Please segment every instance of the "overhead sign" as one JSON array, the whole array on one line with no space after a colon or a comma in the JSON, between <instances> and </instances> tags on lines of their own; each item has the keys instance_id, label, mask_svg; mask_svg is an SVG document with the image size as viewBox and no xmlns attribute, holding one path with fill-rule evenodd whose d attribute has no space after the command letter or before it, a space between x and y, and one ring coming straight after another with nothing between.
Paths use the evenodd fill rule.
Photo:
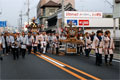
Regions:
<instances>
[{"instance_id":1,"label":"overhead sign","mask_svg":"<svg viewBox=\"0 0 120 80\"><path fill-rule=\"evenodd\" d=\"M71 24L72 21L72 24L77 26L78 25L78 21L76 20L67 20L67 24Z\"/></svg>"},{"instance_id":2,"label":"overhead sign","mask_svg":"<svg viewBox=\"0 0 120 80\"><path fill-rule=\"evenodd\" d=\"M65 17L68 18L82 18L80 17L88 18L86 17L91 18L102 18L103 14L102 12L86 12L72 11L65 11Z\"/></svg>"},{"instance_id":3,"label":"overhead sign","mask_svg":"<svg viewBox=\"0 0 120 80\"><path fill-rule=\"evenodd\" d=\"M7 26L7 22L5 21L0 21L0 27L6 27Z\"/></svg>"},{"instance_id":4,"label":"overhead sign","mask_svg":"<svg viewBox=\"0 0 120 80\"><path fill-rule=\"evenodd\" d=\"M79 20L79 26L89 26L89 20Z\"/></svg>"}]
</instances>

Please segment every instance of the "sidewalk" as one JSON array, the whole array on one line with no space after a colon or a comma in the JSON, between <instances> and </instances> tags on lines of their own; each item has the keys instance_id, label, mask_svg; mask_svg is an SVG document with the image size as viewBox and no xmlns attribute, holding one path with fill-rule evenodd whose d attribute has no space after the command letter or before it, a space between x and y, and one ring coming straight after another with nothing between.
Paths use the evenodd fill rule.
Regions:
<instances>
[{"instance_id":1,"label":"sidewalk","mask_svg":"<svg viewBox=\"0 0 120 80\"><path fill-rule=\"evenodd\" d=\"M120 60L120 54L114 53L114 59Z\"/></svg>"}]
</instances>

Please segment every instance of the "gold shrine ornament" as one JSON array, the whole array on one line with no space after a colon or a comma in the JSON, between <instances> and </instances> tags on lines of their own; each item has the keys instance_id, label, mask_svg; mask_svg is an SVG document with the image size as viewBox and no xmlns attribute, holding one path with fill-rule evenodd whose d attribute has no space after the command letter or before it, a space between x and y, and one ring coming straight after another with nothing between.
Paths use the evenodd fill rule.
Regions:
<instances>
[{"instance_id":1,"label":"gold shrine ornament","mask_svg":"<svg viewBox=\"0 0 120 80\"><path fill-rule=\"evenodd\" d=\"M35 23L33 23L33 27L37 27Z\"/></svg>"}]
</instances>

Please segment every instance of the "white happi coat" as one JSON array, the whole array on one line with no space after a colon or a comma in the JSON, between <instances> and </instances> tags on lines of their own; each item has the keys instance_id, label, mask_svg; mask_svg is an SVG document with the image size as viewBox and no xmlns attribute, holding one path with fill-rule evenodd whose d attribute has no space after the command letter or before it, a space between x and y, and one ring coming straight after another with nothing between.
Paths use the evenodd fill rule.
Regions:
<instances>
[{"instance_id":1,"label":"white happi coat","mask_svg":"<svg viewBox=\"0 0 120 80\"><path fill-rule=\"evenodd\" d=\"M104 38L104 52L105 56L107 54L113 54L113 49L115 49L113 38L105 37Z\"/></svg>"},{"instance_id":2,"label":"white happi coat","mask_svg":"<svg viewBox=\"0 0 120 80\"><path fill-rule=\"evenodd\" d=\"M2 44L2 37L0 35L0 44Z\"/></svg>"},{"instance_id":3,"label":"white happi coat","mask_svg":"<svg viewBox=\"0 0 120 80\"><path fill-rule=\"evenodd\" d=\"M46 47L47 46L48 36L46 35L41 35L41 48Z\"/></svg>"},{"instance_id":4,"label":"white happi coat","mask_svg":"<svg viewBox=\"0 0 120 80\"><path fill-rule=\"evenodd\" d=\"M38 44L41 44L42 38L41 40L42 36L41 34L39 35L38 36Z\"/></svg>"},{"instance_id":5,"label":"white happi coat","mask_svg":"<svg viewBox=\"0 0 120 80\"><path fill-rule=\"evenodd\" d=\"M26 49L27 41L27 37L26 36L22 36L20 37L21 47L22 49Z\"/></svg>"},{"instance_id":6,"label":"white happi coat","mask_svg":"<svg viewBox=\"0 0 120 80\"><path fill-rule=\"evenodd\" d=\"M103 38L100 42L99 39L96 37L95 37L92 44L92 49L95 49L95 52L101 54L103 53L103 49L104 43Z\"/></svg>"},{"instance_id":7,"label":"white happi coat","mask_svg":"<svg viewBox=\"0 0 120 80\"><path fill-rule=\"evenodd\" d=\"M11 43L12 43L13 40L14 42L14 37L13 36L9 36L10 42L10 46L12 47Z\"/></svg>"},{"instance_id":8,"label":"white happi coat","mask_svg":"<svg viewBox=\"0 0 120 80\"><path fill-rule=\"evenodd\" d=\"M36 40L35 41L34 36L32 36L32 46L38 46L38 36L36 36Z\"/></svg>"},{"instance_id":9,"label":"white happi coat","mask_svg":"<svg viewBox=\"0 0 120 80\"><path fill-rule=\"evenodd\" d=\"M61 41L62 40L66 40L67 38L64 36L60 36Z\"/></svg>"},{"instance_id":10,"label":"white happi coat","mask_svg":"<svg viewBox=\"0 0 120 80\"><path fill-rule=\"evenodd\" d=\"M5 41L5 40L4 36L0 37L2 38L1 41L2 39L1 43L2 41L2 48L6 48Z\"/></svg>"},{"instance_id":11,"label":"white happi coat","mask_svg":"<svg viewBox=\"0 0 120 80\"><path fill-rule=\"evenodd\" d=\"M15 37L11 42L11 47L14 48L19 48L19 41L18 37L15 41ZM16 43L16 45L13 44Z\"/></svg>"},{"instance_id":12,"label":"white happi coat","mask_svg":"<svg viewBox=\"0 0 120 80\"><path fill-rule=\"evenodd\" d=\"M11 43L10 38L10 36L8 36L6 37L7 43L7 45L10 46L10 41Z\"/></svg>"},{"instance_id":13,"label":"white happi coat","mask_svg":"<svg viewBox=\"0 0 120 80\"><path fill-rule=\"evenodd\" d=\"M27 36L27 44L28 46L32 46L32 41L33 37L31 35L30 38Z\"/></svg>"},{"instance_id":14,"label":"white happi coat","mask_svg":"<svg viewBox=\"0 0 120 80\"><path fill-rule=\"evenodd\" d=\"M58 48L59 46L59 42L56 36L54 36L52 37L53 41L53 47Z\"/></svg>"},{"instance_id":15,"label":"white happi coat","mask_svg":"<svg viewBox=\"0 0 120 80\"><path fill-rule=\"evenodd\" d=\"M93 46L91 46L92 42L90 36L89 39L86 37L85 38L85 49L89 49Z\"/></svg>"}]
</instances>

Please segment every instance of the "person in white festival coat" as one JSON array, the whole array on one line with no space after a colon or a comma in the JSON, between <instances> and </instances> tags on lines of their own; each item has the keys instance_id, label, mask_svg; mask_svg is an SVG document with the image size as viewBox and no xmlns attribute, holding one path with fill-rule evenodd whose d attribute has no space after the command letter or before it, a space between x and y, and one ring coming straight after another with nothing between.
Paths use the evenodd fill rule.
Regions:
<instances>
[{"instance_id":1,"label":"person in white festival coat","mask_svg":"<svg viewBox=\"0 0 120 80\"><path fill-rule=\"evenodd\" d=\"M91 49L92 45L91 47L92 42L90 36L91 35L87 32L86 31L85 38L85 51L86 57L90 57L89 56Z\"/></svg>"},{"instance_id":2,"label":"person in white festival coat","mask_svg":"<svg viewBox=\"0 0 120 80\"><path fill-rule=\"evenodd\" d=\"M27 44L28 54L31 54L32 46L32 37L31 32L28 32L27 39Z\"/></svg>"},{"instance_id":3,"label":"person in white festival coat","mask_svg":"<svg viewBox=\"0 0 120 80\"><path fill-rule=\"evenodd\" d=\"M111 35L110 31L106 31L105 33L104 42L104 47L105 61L106 65L109 65L107 64L112 65L113 53L114 48L115 49L113 38L109 35ZM110 55L109 63L108 63L107 59L108 61L108 55Z\"/></svg>"},{"instance_id":4,"label":"person in white festival coat","mask_svg":"<svg viewBox=\"0 0 120 80\"><path fill-rule=\"evenodd\" d=\"M7 45L6 46L7 43L6 36L5 32L2 36L1 39L2 37L1 41L2 39L2 43L3 53L4 55L6 53L6 49Z\"/></svg>"},{"instance_id":5,"label":"person in white festival coat","mask_svg":"<svg viewBox=\"0 0 120 80\"><path fill-rule=\"evenodd\" d=\"M101 66L102 62L102 58L103 50L104 42L102 37L103 33L100 29L99 31L98 29L96 37L94 39L92 45L92 49L94 49L96 54L96 65Z\"/></svg>"},{"instance_id":6,"label":"person in white festival coat","mask_svg":"<svg viewBox=\"0 0 120 80\"><path fill-rule=\"evenodd\" d=\"M32 38L32 46L35 54L37 52L38 42L38 37L36 32L34 32Z\"/></svg>"},{"instance_id":7,"label":"person in white festival coat","mask_svg":"<svg viewBox=\"0 0 120 80\"><path fill-rule=\"evenodd\" d=\"M2 49L2 38L0 33L0 52ZM0 58L1 62L3 59L0 53Z\"/></svg>"},{"instance_id":8,"label":"person in white festival coat","mask_svg":"<svg viewBox=\"0 0 120 80\"><path fill-rule=\"evenodd\" d=\"M46 54L44 53L46 53L46 49L47 45L48 37L46 34L46 32L43 32L42 36L41 34L41 45L42 53Z\"/></svg>"},{"instance_id":9,"label":"person in white festival coat","mask_svg":"<svg viewBox=\"0 0 120 80\"><path fill-rule=\"evenodd\" d=\"M25 58L26 51L27 45L26 47L27 43L27 37L26 37L24 32L22 32L22 35L20 39L21 43L21 46L22 58Z\"/></svg>"},{"instance_id":10,"label":"person in white festival coat","mask_svg":"<svg viewBox=\"0 0 120 80\"><path fill-rule=\"evenodd\" d=\"M13 38L14 36L14 40L11 41L11 45L12 49L13 59L16 60L16 58L19 59L18 49L19 47L19 40L16 33L15 35L14 33Z\"/></svg>"}]
</instances>

